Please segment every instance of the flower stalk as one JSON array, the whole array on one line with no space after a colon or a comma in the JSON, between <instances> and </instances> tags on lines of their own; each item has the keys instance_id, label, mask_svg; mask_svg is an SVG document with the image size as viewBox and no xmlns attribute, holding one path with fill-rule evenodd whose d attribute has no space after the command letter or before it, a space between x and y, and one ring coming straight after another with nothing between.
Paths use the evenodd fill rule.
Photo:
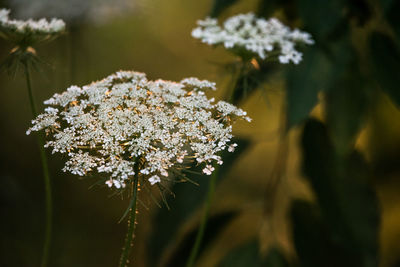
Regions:
<instances>
[{"instance_id":1,"label":"flower stalk","mask_svg":"<svg viewBox=\"0 0 400 267\"><path fill-rule=\"evenodd\" d=\"M50 178L49 171L46 154L44 148L44 141L42 135L38 133L37 137L37 141L39 148L43 174L45 187L45 205L46 211L45 219L46 217L45 235L41 263L41 267L46 267L48 262L52 231L52 194ZM32 88L30 74L29 66L27 61L23 61L24 70L26 81L31 110L33 117L36 117L37 115L36 107Z\"/></svg>"},{"instance_id":2,"label":"flower stalk","mask_svg":"<svg viewBox=\"0 0 400 267\"><path fill-rule=\"evenodd\" d=\"M209 180L208 190L205 202L204 209L200 224L199 229L196 235L196 239L191 251L190 255L186 264L186 267L192 267L198 255L203 239L208 219L209 218L210 208L213 198L216 186L217 179L219 166L216 166L216 167Z\"/></svg>"},{"instance_id":3,"label":"flower stalk","mask_svg":"<svg viewBox=\"0 0 400 267\"><path fill-rule=\"evenodd\" d=\"M134 232L136 223L136 219L137 207L136 209L138 191L139 185L139 168L136 167L136 171L134 177L132 187L132 196L130 205L127 236L126 234L125 242L120 259L119 267L125 267L128 265L129 261L129 256L132 245L133 247ZM136 165L137 167L139 163L137 160Z\"/></svg>"}]
</instances>

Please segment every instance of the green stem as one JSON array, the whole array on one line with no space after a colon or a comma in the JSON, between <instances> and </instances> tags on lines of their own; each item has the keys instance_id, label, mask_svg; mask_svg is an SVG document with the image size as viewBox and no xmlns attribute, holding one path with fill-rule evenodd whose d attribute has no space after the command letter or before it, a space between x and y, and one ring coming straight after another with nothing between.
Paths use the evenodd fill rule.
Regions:
<instances>
[{"instance_id":1,"label":"green stem","mask_svg":"<svg viewBox=\"0 0 400 267\"><path fill-rule=\"evenodd\" d=\"M197 233L195 242L193 246L186 264L186 267L192 267L197 257L204 235L209 215L210 208L212 200L215 190L219 167L217 165L209 181L208 190L205 204L204 208L204 212L202 217L198 232ZM226 101L231 102L237 85L244 72L245 63L241 62L238 70L237 71L231 88L228 88L228 92L225 98Z\"/></svg>"},{"instance_id":2,"label":"green stem","mask_svg":"<svg viewBox=\"0 0 400 267\"><path fill-rule=\"evenodd\" d=\"M31 111L34 118L38 117L37 116L36 105L34 99L31 83L30 73L28 63L26 62L23 63L24 67L26 80L27 85L27 89L30 103Z\"/></svg>"},{"instance_id":3,"label":"green stem","mask_svg":"<svg viewBox=\"0 0 400 267\"><path fill-rule=\"evenodd\" d=\"M37 134L37 141L39 148L42 167L44 179L45 187L45 199L46 215L46 219L45 238L43 248L41 263L41 267L46 267L48 262L50 246L51 242L52 226L52 196L50 178L48 165L44 147L44 140L41 134ZM28 93L32 114L34 118L37 117L37 111L32 90L31 81L28 63L24 61L24 67L26 79Z\"/></svg>"},{"instance_id":4,"label":"green stem","mask_svg":"<svg viewBox=\"0 0 400 267\"><path fill-rule=\"evenodd\" d=\"M198 233L197 231L196 239L191 251L190 255L186 264L186 267L192 267L196 259L203 239L209 214L211 204L215 190L217 178L218 176L218 166L216 166L214 171L209 181L208 190L205 204L204 211L199 228Z\"/></svg>"},{"instance_id":5,"label":"green stem","mask_svg":"<svg viewBox=\"0 0 400 267\"><path fill-rule=\"evenodd\" d=\"M134 237L135 224L136 216L136 207L137 201L138 187L138 183L139 173L140 172L136 171L134 178L132 197L130 205L131 206L128 223L128 229L127 234L125 240L125 242L120 260L119 267L126 267L129 262L129 256L131 248L133 244L132 242Z\"/></svg>"},{"instance_id":6,"label":"green stem","mask_svg":"<svg viewBox=\"0 0 400 267\"><path fill-rule=\"evenodd\" d=\"M232 102L235 91L242 76L244 72L245 64L245 63L241 61L241 62L238 63L239 65L236 70L233 76L235 77L232 80L231 84L228 89L227 92L226 97L225 95L224 100L230 103Z\"/></svg>"}]
</instances>

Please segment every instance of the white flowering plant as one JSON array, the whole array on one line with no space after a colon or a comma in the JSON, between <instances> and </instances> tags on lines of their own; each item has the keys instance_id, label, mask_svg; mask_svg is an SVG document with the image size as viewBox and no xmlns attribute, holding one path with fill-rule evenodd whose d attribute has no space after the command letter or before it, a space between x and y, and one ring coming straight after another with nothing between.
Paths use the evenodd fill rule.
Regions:
<instances>
[{"instance_id":1,"label":"white flowering plant","mask_svg":"<svg viewBox=\"0 0 400 267\"><path fill-rule=\"evenodd\" d=\"M310 34L296 29L292 30L283 24L277 18L272 18L268 20L256 17L252 12L245 14L240 14L229 18L220 26L217 19L208 17L203 20L198 20L196 28L192 32L192 36L204 43L216 46L222 45L227 49L246 60L256 57L262 60L266 60L271 58L275 59L277 56L280 63L284 64L291 63L298 64L302 58L302 53L296 50L296 45L301 44L312 45L314 42Z\"/></svg>"},{"instance_id":2,"label":"white flowering plant","mask_svg":"<svg viewBox=\"0 0 400 267\"><path fill-rule=\"evenodd\" d=\"M63 0L37 0L33 1L29 0L7 0L10 7L15 10L16 14L20 17L24 18L28 18L41 16L46 17L56 17L61 18L68 23L69 26L90 22L88 23L102 24L107 22L111 19L118 16L125 15L138 7L137 1L127 0L71 0L67 1Z\"/></svg>"},{"instance_id":3,"label":"white flowering plant","mask_svg":"<svg viewBox=\"0 0 400 267\"><path fill-rule=\"evenodd\" d=\"M222 160L218 153L226 149L232 153L237 144L230 144L232 136L232 123L238 118L251 121L246 112L224 101L216 102L206 97L204 90L215 90L215 84L208 81L201 81L196 78L188 78L178 82L159 80L150 82L142 72L120 71L102 80L83 87L72 86L61 94L56 94L44 103L49 107L33 121L33 125L27 132L44 130L49 138L45 146L52 148L53 153L58 152L69 155L63 170L81 176L91 173L106 174L105 182L109 187L124 188L135 174L135 164L139 164L140 176L145 177L151 185L156 184L173 174L175 169L186 162L194 160L203 166L203 173L209 175L214 171L213 163L222 164Z\"/></svg>"},{"instance_id":4,"label":"white flowering plant","mask_svg":"<svg viewBox=\"0 0 400 267\"><path fill-rule=\"evenodd\" d=\"M214 170L214 163L223 164L219 151L227 150L233 152L237 144L231 143L233 122L237 119L251 120L244 111L226 102L207 98L204 91L216 89L214 83L193 78L187 78L177 82L161 80L149 81L143 73L128 71L120 71L101 80L82 87L72 86L62 93L55 95L44 102L48 106L43 114L38 115L32 122L33 126L26 132L45 130L48 140L44 147L51 147L53 153L58 152L68 155L68 159L63 170L81 176L93 174L106 176L101 181L122 193L126 188L131 189L131 202L123 217L130 211L128 231L120 261L120 266L126 266L134 232L137 195L142 186L158 184L177 175L185 164L193 161L202 166L203 173L210 175Z\"/></svg>"},{"instance_id":5,"label":"white flowering plant","mask_svg":"<svg viewBox=\"0 0 400 267\"><path fill-rule=\"evenodd\" d=\"M34 20L30 19L25 21L21 20L10 19L9 16L10 11L6 9L0 9L0 35L7 40L16 45L24 47L30 47L42 42L51 40L57 37L65 31L65 24L62 20L53 18L49 21L43 18L39 20Z\"/></svg>"},{"instance_id":6,"label":"white flowering plant","mask_svg":"<svg viewBox=\"0 0 400 267\"><path fill-rule=\"evenodd\" d=\"M18 67L22 66L25 76L30 107L33 117L37 116L36 102L34 98L32 87L30 69L32 66L37 67L37 64L40 60L37 55L36 50L32 47L38 44L55 39L65 31L65 24L62 20L53 18L49 21L45 19L35 20L30 19L26 20L17 20L9 18L9 9L0 9L0 36L10 43L14 46L5 60L0 67L5 70L10 74L16 74ZM46 226L44 240L43 252L41 262L41 266L45 267L47 264L51 241L52 227L52 195L50 177L47 160L43 146L43 140L41 135L36 135L37 141L39 145L41 161L45 186Z\"/></svg>"},{"instance_id":7,"label":"white flowering plant","mask_svg":"<svg viewBox=\"0 0 400 267\"><path fill-rule=\"evenodd\" d=\"M3 62L1 67L3 68L11 74L15 74L20 64L26 71L29 66L33 66L37 67L37 63L41 62L34 48L37 44L53 40L65 32L65 24L62 20L53 18L49 21L43 18L39 20L34 20L30 19L26 20L20 20L10 19L9 16L10 10L2 8L4 9L0 9L0 36L10 43L14 46L7 59Z\"/></svg>"}]
</instances>

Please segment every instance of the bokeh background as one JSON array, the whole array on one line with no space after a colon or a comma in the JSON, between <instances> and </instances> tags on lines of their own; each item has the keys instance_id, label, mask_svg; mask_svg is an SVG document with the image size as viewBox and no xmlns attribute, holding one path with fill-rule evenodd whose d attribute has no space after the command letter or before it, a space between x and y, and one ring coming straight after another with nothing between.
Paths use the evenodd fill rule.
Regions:
<instances>
[{"instance_id":1,"label":"bokeh background","mask_svg":"<svg viewBox=\"0 0 400 267\"><path fill-rule=\"evenodd\" d=\"M257 89L248 93L237 102L253 119L253 123L239 122L233 127L240 146L224 165L214 198L205 240L196 266L358 266L400 267L400 114L396 100L400 68L396 21L390 14L400 9L398 1L370 1L366 0L336 1L341 4L328 4L323 1L288 0L284 1L218 1L222 9L215 11L215 1L152 0L108 1L60 1L69 32L52 42L38 47L37 52L45 63L33 75L33 84L37 102L42 109L44 100L74 84L83 85L103 78L119 70L134 70L146 73L149 79L179 80L192 76L216 82L218 89L214 97L221 98L231 82L232 74L226 64L238 59L222 48L212 48L193 39L190 34L198 19L202 19L212 11L222 19L238 13L253 11L276 16L293 27L300 27L311 32L322 45L317 45L304 52L304 62L297 66L278 66L261 81ZM44 230L44 187L35 137L25 135L32 119L22 71L11 77L4 72L0 73L0 215L0 267L39 266ZM128 200L114 195L106 186L93 186L95 179L80 179L61 171L64 160L61 155L49 155L54 205L54 227L50 266L83 266L87 267L116 266L125 236L126 222L118 223L127 206ZM312 129L326 130L321 123L301 117L302 111L321 121L328 121L324 104L325 92L318 89L308 109L294 106L295 120L286 138L281 136L287 115L285 111L290 103L308 103L306 86L343 88L344 96L337 99L335 129L344 128L350 123L357 129L351 131L351 147L362 154L366 162L366 188L339 191L347 196L330 202L333 206L350 207L343 216L354 214L350 229L361 229L359 234L350 232L349 236L365 236L366 250L361 247L359 238L344 249L330 229L330 224L339 225L324 213L320 193L315 191L315 180L306 178L309 173L303 163L307 150L307 140L316 140L311 146L326 150L318 134L313 138ZM161 208L142 191L131 266L184 266L198 226L209 177L195 176L199 186L188 183L173 186L174 197L166 192L169 208L160 200ZM13 8L10 15L40 17L58 14L53 9L27 8L42 1L2 0L0 6ZM364 69L371 58L378 58L377 69L393 79L389 87L396 88L386 94L379 81L365 79L361 82L352 66L359 65L363 74L375 74ZM377 30L390 36L394 46L385 46L386 54L371 55L369 48L370 33ZM346 94L348 88L374 87L367 94L370 100L363 105L364 116L355 117L359 103ZM325 65L314 65L307 61L307 56L319 59L325 56L312 54L312 49L331 52L328 57L335 71ZM327 69L339 77L338 71L347 72L351 85L339 83L326 74ZM12 47L0 39L0 59L5 59ZM346 53L358 55L358 61L336 60ZM355 49L346 49L339 40L343 35ZM289 99L287 90L297 89L297 95ZM320 222L320 216L308 216L322 210L324 223ZM387 54L391 55L387 64L378 65ZM346 17L346 21L335 21L335 16ZM354 99L362 98L364 94L357 91ZM312 135L305 136L305 123ZM352 259L358 252L364 260ZM329 44L340 44L330 51Z\"/></svg>"}]
</instances>

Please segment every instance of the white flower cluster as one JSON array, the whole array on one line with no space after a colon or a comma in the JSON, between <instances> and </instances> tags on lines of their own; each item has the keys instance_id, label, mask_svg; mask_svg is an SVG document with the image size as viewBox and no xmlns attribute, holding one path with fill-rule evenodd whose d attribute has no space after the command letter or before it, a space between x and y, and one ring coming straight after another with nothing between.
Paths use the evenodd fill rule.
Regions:
<instances>
[{"instance_id":1,"label":"white flower cluster","mask_svg":"<svg viewBox=\"0 0 400 267\"><path fill-rule=\"evenodd\" d=\"M223 101L214 104L214 99L207 99L204 89L215 89L215 84L208 81L201 81L196 78L187 78L178 83L164 80L148 81L144 73L121 71L102 80L83 87L72 86L61 94L56 94L44 103L50 106L33 121L33 126L26 132L45 130L50 139L45 146L53 148L53 152L66 153L69 157L63 170L82 176L90 172L105 173L111 178L105 184L118 188L125 187L127 181L135 172L135 162L140 159L139 171L152 184L159 183L163 177L168 177L171 172L171 167L179 165L194 159L200 164L204 164L203 173L210 175L214 169L211 162L223 163L217 152L227 149L232 153L237 144L230 144L232 136L232 123L236 117L251 121L244 111Z\"/></svg>"},{"instance_id":2,"label":"white flower cluster","mask_svg":"<svg viewBox=\"0 0 400 267\"><path fill-rule=\"evenodd\" d=\"M197 21L198 27L191 32L193 37L199 39L204 43L215 45L223 44L226 48L242 54L246 52L251 54L258 55L261 59L265 59L273 54L278 54L280 63L286 64L291 61L297 65L302 59L302 53L296 50L295 46L299 43L309 44L313 44L314 42L309 33L303 32L297 29L293 30L281 23L278 19L274 18L267 20L262 18L258 18L252 13L235 15L224 22L223 27L219 26L217 19L209 18Z\"/></svg>"},{"instance_id":3,"label":"white flower cluster","mask_svg":"<svg viewBox=\"0 0 400 267\"><path fill-rule=\"evenodd\" d=\"M56 17L61 18L69 24L73 24L85 22L92 22L96 24L100 24L106 22L110 19L130 12L138 7L138 2L142 0L61 0L7 0L8 4L14 9L18 17L25 18L48 17Z\"/></svg>"},{"instance_id":4,"label":"white flower cluster","mask_svg":"<svg viewBox=\"0 0 400 267\"><path fill-rule=\"evenodd\" d=\"M7 39L17 43L24 41L29 40L27 45L31 45L31 44L39 41L43 41L53 37L57 36L65 30L65 24L62 20L53 18L49 22L45 19L35 20L30 19L25 21L21 20L15 20L9 18L9 10L5 9L0 9L0 34Z\"/></svg>"}]
</instances>

